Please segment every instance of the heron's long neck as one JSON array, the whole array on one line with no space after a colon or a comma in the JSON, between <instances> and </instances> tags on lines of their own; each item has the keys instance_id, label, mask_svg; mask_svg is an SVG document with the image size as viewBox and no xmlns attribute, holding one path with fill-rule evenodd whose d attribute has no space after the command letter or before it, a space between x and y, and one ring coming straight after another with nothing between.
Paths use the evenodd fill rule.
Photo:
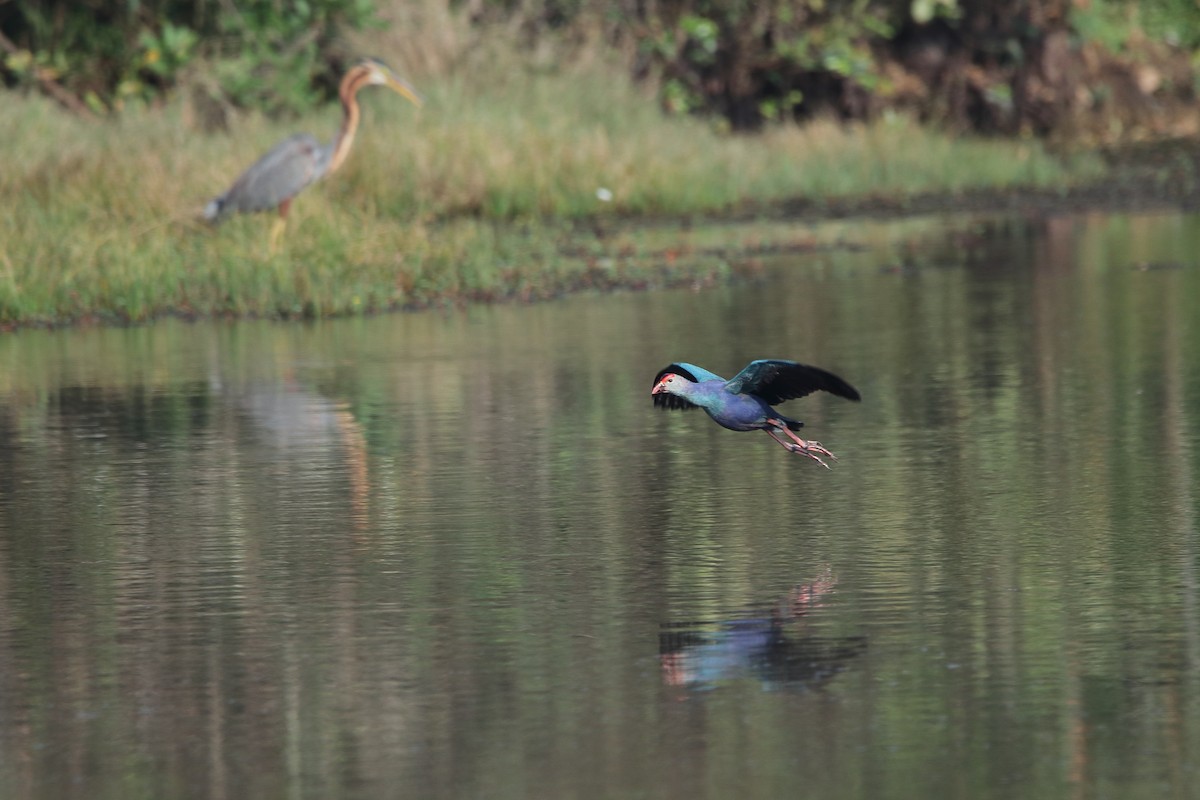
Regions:
<instances>
[{"instance_id":1,"label":"heron's long neck","mask_svg":"<svg viewBox=\"0 0 1200 800\"><path fill-rule=\"evenodd\" d=\"M360 109L356 99L357 91L368 83L365 76L353 71L345 76L339 88L339 95L343 109L343 118L341 126L334 140L332 155L326 173L331 173L340 167L351 149L360 119Z\"/></svg>"}]
</instances>

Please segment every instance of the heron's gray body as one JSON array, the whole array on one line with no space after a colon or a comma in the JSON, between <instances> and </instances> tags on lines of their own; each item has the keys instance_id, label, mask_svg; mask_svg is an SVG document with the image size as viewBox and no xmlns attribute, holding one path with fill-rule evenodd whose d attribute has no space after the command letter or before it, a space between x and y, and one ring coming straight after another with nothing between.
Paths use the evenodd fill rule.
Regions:
<instances>
[{"instance_id":1,"label":"heron's gray body","mask_svg":"<svg viewBox=\"0 0 1200 800\"><path fill-rule=\"evenodd\" d=\"M296 134L281 142L252 165L226 192L209 202L203 215L211 222L217 222L231 213L264 211L275 209L324 175L328 169L335 142L323 146L312 134Z\"/></svg>"}]
</instances>

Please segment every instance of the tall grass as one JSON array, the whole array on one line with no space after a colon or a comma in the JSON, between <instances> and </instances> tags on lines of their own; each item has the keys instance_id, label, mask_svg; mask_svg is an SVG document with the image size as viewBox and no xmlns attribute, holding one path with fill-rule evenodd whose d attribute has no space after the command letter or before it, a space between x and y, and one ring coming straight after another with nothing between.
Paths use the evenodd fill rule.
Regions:
<instances>
[{"instance_id":1,"label":"tall grass","mask_svg":"<svg viewBox=\"0 0 1200 800\"><path fill-rule=\"evenodd\" d=\"M362 93L366 117L354 152L341 172L305 191L294 204L284 249L275 256L266 253L270 215L235 218L214 231L197 221L203 204L278 139L300 129L327 138L339 124L336 107L284 126L251 116L235 119L231 135L205 135L189 129L183 105L132 113L105 124L83 122L34 97L5 96L0 134L9 155L0 167L0 325L96 318L138 320L164 314L331 315L474 297L548 294L592 282L596 253L567 257L559 246L574 220L627 215L712 213L794 197L838 197L1008 186L1063 186L1099 175L1097 160L1059 161L1031 142L990 142L952 138L897 117L854 127L825 122L776 128L758 136L730 136L699 120L663 117L652 98L625 80L618 69L596 61L558 69L533 69L515 56L425 79L426 106L420 111L381 89ZM597 197L600 188L612 192L611 203Z\"/></svg>"}]
</instances>

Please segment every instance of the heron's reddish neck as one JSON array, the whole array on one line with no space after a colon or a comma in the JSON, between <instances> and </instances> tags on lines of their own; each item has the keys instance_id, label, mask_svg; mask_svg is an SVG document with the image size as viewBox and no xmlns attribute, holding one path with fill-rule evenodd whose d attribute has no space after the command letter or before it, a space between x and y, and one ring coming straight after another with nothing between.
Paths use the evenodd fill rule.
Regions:
<instances>
[{"instance_id":1,"label":"heron's reddish neck","mask_svg":"<svg viewBox=\"0 0 1200 800\"><path fill-rule=\"evenodd\" d=\"M331 159L326 174L331 173L340 167L351 149L360 119L360 110L355 96L361 88L369 83L369 74L364 70L355 69L350 71L343 79L339 88L339 95L343 110L343 120L335 141Z\"/></svg>"}]
</instances>

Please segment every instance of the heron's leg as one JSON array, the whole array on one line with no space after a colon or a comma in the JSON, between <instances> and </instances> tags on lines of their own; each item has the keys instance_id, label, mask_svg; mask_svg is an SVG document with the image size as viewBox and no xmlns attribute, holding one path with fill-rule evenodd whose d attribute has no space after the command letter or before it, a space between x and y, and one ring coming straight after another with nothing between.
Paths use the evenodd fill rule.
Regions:
<instances>
[{"instance_id":1,"label":"heron's leg","mask_svg":"<svg viewBox=\"0 0 1200 800\"><path fill-rule=\"evenodd\" d=\"M274 256L278 251L279 242L286 227L286 218L280 217L273 222L270 234L269 245L269 253Z\"/></svg>"},{"instance_id":2,"label":"heron's leg","mask_svg":"<svg viewBox=\"0 0 1200 800\"><path fill-rule=\"evenodd\" d=\"M273 256L278 250L278 245L286 227L288 215L292 198L289 197L283 200L278 207L279 216L273 224L270 236L269 251Z\"/></svg>"},{"instance_id":3,"label":"heron's leg","mask_svg":"<svg viewBox=\"0 0 1200 800\"><path fill-rule=\"evenodd\" d=\"M785 426L775 426L790 437L794 441L789 441L781 437L771 428L764 429L770 436L791 452L807 456L828 469L829 465L825 463L820 456L824 455L836 461L836 456L817 442L805 441L796 436Z\"/></svg>"}]
</instances>

